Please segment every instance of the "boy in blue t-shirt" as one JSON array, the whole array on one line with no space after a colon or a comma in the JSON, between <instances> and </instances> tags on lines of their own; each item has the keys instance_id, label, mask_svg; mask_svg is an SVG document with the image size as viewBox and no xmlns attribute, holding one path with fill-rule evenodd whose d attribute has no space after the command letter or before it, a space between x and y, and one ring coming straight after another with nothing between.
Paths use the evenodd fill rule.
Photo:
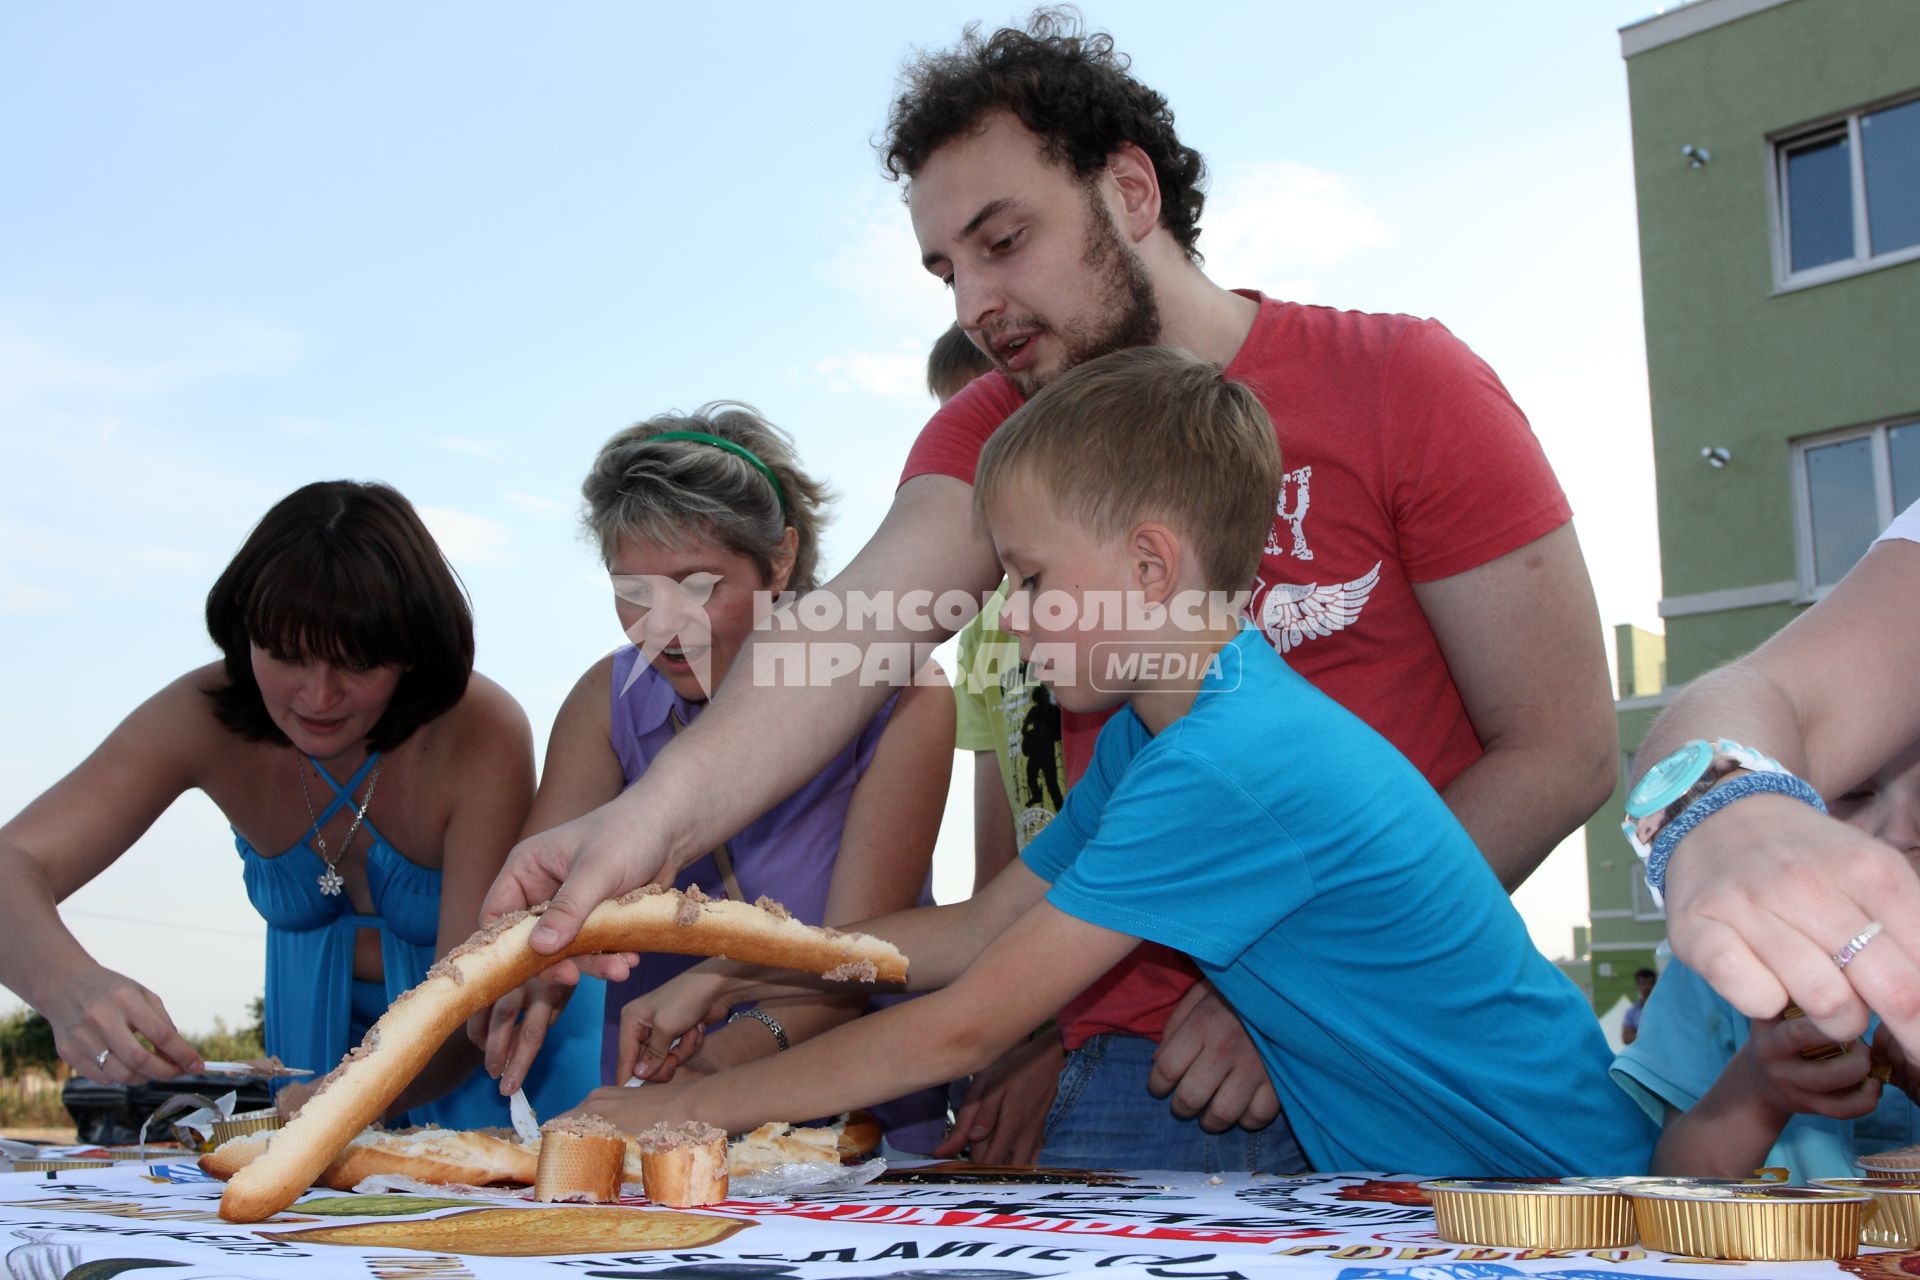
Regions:
<instances>
[{"instance_id":1,"label":"boy in blue t-shirt","mask_svg":"<svg viewBox=\"0 0 1920 1280\"><path fill-rule=\"evenodd\" d=\"M1103 728L1089 770L1052 824L971 902L895 914L861 927L893 941L909 956L911 988L939 990L738 1070L660 1088L599 1090L587 1104L625 1127L694 1117L738 1132L768 1120L834 1113L978 1070L1147 938L1185 951L1236 1009L1259 1047L1296 1135L1315 1168L1462 1175L1626 1174L1645 1171L1655 1131L1647 1117L1607 1080L1608 1048L1584 998L1537 950L1485 861L1431 786L1384 739L1292 671L1239 617L1282 481L1274 428L1252 393L1206 362L1167 348L1139 348L1104 356L1060 376L997 430L981 455L974 497L1013 585L1004 622L1066 710L1124 709ZM655 1054L717 1004L784 989L747 966L713 961L656 994L648 1051Z\"/></svg>"}]
</instances>

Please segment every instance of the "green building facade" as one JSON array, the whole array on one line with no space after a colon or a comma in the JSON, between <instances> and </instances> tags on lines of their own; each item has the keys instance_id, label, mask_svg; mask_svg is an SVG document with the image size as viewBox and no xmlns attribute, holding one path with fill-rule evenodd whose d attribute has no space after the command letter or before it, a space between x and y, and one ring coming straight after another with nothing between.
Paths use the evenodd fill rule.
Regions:
<instances>
[{"instance_id":1,"label":"green building facade","mask_svg":"<svg viewBox=\"0 0 1920 1280\"><path fill-rule=\"evenodd\" d=\"M1758 645L1836 581L1898 510L1920 498L1920 4L1912 0L1697 0L1621 30L1630 99L1662 571L1664 638L1624 626L1617 630L1622 770L1657 712L1686 681ZM1665 926L1619 829L1620 790L1587 827L1593 1000L1602 1011L1631 990L1634 969L1651 963Z\"/></svg>"}]
</instances>

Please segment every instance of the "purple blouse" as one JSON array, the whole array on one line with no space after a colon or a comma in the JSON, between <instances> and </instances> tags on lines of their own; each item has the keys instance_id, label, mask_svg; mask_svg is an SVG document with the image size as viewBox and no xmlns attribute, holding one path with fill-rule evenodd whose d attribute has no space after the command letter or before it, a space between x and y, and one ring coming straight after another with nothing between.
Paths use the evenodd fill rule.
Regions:
<instances>
[{"instance_id":1,"label":"purple blouse","mask_svg":"<svg viewBox=\"0 0 1920 1280\"><path fill-rule=\"evenodd\" d=\"M713 852L688 865L674 881L678 889L697 884L711 898L735 897L750 902L763 895L779 901L800 921L821 925L831 878L853 791L869 764L898 699L897 693L824 769ZM706 705L682 698L661 674L647 667L627 686L640 652L630 645L616 652L612 666L610 740L629 787L682 728L696 718ZM642 952L638 967L624 982L608 983L602 1038L601 1079L614 1084L620 1013L626 1003L667 981L699 961L699 957ZM874 1109L893 1145L915 1152L930 1151L945 1134L944 1090L928 1089ZM930 886L923 885L919 902L931 903Z\"/></svg>"}]
</instances>

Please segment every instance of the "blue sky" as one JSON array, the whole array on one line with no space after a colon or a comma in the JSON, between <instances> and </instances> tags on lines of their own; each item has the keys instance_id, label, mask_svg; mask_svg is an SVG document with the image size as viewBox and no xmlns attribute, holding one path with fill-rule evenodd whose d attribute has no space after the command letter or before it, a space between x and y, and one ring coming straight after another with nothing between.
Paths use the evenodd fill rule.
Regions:
<instances>
[{"instance_id":1,"label":"blue sky","mask_svg":"<svg viewBox=\"0 0 1920 1280\"><path fill-rule=\"evenodd\" d=\"M804 456L842 495L827 554L840 565L879 521L910 440L931 406L919 384L924 348L952 316L943 290L920 270L896 187L882 180L872 148L903 53L1021 13L939 3L741 4L713 10L651 4L158 5L109 1L81 6L0 5L0 142L8 161L0 221L0 643L13 678L0 685L0 812L12 813L79 760L138 700L213 654L198 617L206 588L261 511L299 483L332 476L387 479L422 507L474 596L481 667L523 700L540 740L577 673L620 639L594 557L574 529L578 482L598 442L631 419L716 398L746 399L795 433ZM1307 301L1438 316L1492 363L1529 414L1572 499L1606 622L1653 623L1659 590L1625 82L1616 28L1652 13L1651 0L1558 3L1086 4L1173 105L1183 137L1206 155L1214 178L1201 244L1215 279ZM97 957L153 986L188 1028L236 1016L261 984L260 932L218 813L196 795L180 802L109 874L71 899L70 925ZM1541 946L1557 955L1585 905L1584 874L1569 851L1520 896ZM959 803L942 838L942 864L962 877L971 834Z\"/></svg>"}]
</instances>

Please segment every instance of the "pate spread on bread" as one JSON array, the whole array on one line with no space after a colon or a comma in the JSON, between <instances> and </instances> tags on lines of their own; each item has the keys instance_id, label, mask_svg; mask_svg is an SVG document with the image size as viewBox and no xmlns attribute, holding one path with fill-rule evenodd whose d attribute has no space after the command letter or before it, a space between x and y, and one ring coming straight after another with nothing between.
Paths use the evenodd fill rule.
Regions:
<instances>
[{"instance_id":1,"label":"pate spread on bread","mask_svg":"<svg viewBox=\"0 0 1920 1280\"><path fill-rule=\"evenodd\" d=\"M632 1143L638 1148L642 1167L642 1185L647 1198L655 1204L676 1208L700 1207L725 1200L729 1186L729 1158L726 1131L694 1120L681 1123L657 1125L636 1135Z\"/></svg>"}]
</instances>

